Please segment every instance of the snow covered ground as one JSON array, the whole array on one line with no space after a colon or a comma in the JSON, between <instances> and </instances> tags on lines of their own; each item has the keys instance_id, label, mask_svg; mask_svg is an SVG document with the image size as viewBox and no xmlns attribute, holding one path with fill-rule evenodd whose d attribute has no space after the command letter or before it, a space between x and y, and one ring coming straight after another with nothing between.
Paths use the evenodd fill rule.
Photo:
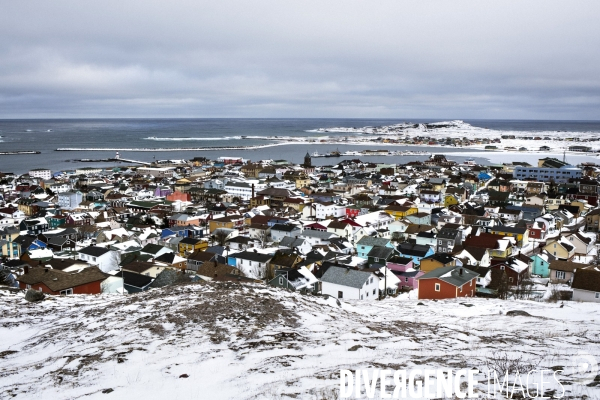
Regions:
<instances>
[{"instance_id":1,"label":"snow covered ground","mask_svg":"<svg viewBox=\"0 0 600 400\"><path fill-rule=\"evenodd\" d=\"M371 302L338 302L334 299L301 295L258 285L241 285L230 283L211 283L162 289L129 296L110 295L55 297L39 303L27 303L22 293L0 292L0 398L101 399L335 399L338 393L340 369L477 368L482 371L502 358L518 359L542 368L564 369L561 381L566 391L565 399L600 399L600 386L590 386L598 373L591 364L600 359L600 308L597 304L575 303L550 303L473 299L457 301L419 301L406 296ZM476 391L482 399L486 393L485 374L479 374ZM507 311L524 310L532 316L508 316ZM580 367L582 359L591 365L588 369Z\"/></svg>"}]
</instances>

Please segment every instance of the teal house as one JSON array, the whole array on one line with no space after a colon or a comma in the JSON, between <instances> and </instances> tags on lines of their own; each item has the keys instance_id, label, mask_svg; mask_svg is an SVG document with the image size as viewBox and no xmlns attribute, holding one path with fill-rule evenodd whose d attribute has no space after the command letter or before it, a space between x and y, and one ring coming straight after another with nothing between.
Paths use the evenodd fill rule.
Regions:
<instances>
[{"instance_id":1,"label":"teal house","mask_svg":"<svg viewBox=\"0 0 600 400\"><path fill-rule=\"evenodd\" d=\"M544 254L536 254L531 256L530 269L532 275L537 275L544 278L548 278L550 273L549 269L549 265L548 256Z\"/></svg>"}]
</instances>

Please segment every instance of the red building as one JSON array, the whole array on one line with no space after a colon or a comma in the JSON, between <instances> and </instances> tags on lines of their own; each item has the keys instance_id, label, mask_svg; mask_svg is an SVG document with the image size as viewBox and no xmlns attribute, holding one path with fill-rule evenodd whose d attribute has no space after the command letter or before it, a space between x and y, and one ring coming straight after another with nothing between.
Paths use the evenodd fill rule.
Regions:
<instances>
[{"instance_id":1,"label":"red building","mask_svg":"<svg viewBox=\"0 0 600 400\"><path fill-rule=\"evenodd\" d=\"M20 289L34 289L47 294L57 295L80 294L97 294L101 293L101 284L109 275L104 274L99 268L94 266L86 268L77 272L67 272L50 268L41 267L27 268L24 274L17 278Z\"/></svg>"},{"instance_id":2,"label":"red building","mask_svg":"<svg viewBox=\"0 0 600 400\"><path fill-rule=\"evenodd\" d=\"M418 299L444 299L464 297L474 297L476 290L476 281L479 274L476 273L460 266L450 266L438 268L418 278Z\"/></svg>"},{"instance_id":3,"label":"red building","mask_svg":"<svg viewBox=\"0 0 600 400\"><path fill-rule=\"evenodd\" d=\"M353 207L346 207L346 217L350 218L354 218L358 216L360 212L360 209L356 207L352 206Z\"/></svg>"}]
</instances>

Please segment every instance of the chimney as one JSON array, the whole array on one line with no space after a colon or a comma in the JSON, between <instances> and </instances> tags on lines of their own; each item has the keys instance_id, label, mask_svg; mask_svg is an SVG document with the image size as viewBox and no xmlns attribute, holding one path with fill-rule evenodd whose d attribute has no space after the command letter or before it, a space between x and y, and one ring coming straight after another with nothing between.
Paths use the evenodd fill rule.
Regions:
<instances>
[{"instance_id":1,"label":"chimney","mask_svg":"<svg viewBox=\"0 0 600 400\"><path fill-rule=\"evenodd\" d=\"M44 268L44 273L46 273L50 270L48 268Z\"/></svg>"},{"instance_id":2,"label":"chimney","mask_svg":"<svg viewBox=\"0 0 600 400\"><path fill-rule=\"evenodd\" d=\"M253 183L251 186L252 191L251 194L251 198L254 198L255 196L255 186Z\"/></svg>"},{"instance_id":3,"label":"chimney","mask_svg":"<svg viewBox=\"0 0 600 400\"><path fill-rule=\"evenodd\" d=\"M24 268L24 272L26 275L29 271L29 265L25 265Z\"/></svg>"},{"instance_id":4,"label":"chimney","mask_svg":"<svg viewBox=\"0 0 600 400\"><path fill-rule=\"evenodd\" d=\"M463 268L460 268L459 271L459 275L462 276L463 274Z\"/></svg>"}]
</instances>

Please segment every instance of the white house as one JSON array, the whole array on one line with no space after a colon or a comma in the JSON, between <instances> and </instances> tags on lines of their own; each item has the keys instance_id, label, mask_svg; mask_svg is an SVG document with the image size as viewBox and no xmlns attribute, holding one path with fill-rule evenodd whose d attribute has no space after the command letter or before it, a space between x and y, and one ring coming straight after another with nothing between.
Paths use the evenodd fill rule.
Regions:
<instances>
[{"instance_id":1,"label":"white house","mask_svg":"<svg viewBox=\"0 0 600 400\"><path fill-rule=\"evenodd\" d=\"M48 180L52 178L51 170L42 168L37 168L39 169L33 169L28 172L31 177L45 179L43 180Z\"/></svg>"},{"instance_id":2,"label":"white house","mask_svg":"<svg viewBox=\"0 0 600 400\"><path fill-rule=\"evenodd\" d=\"M326 294L339 299L360 300L376 300L379 295L380 277L372 272L352 269L344 267L330 266L321 278L322 284L322 295Z\"/></svg>"},{"instance_id":3,"label":"white house","mask_svg":"<svg viewBox=\"0 0 600 400\"><path fill-rule=\"evenodd\" d=\"M578 301L593 302L600 303L600 272L596 269L588 269L578 268L575 272L572 284L573 294L572 301Z\"/></svg>"},{"instance_id":4,"label":"white house","mask_svg":"<svg viewBox=\"0 0 600 400\"><path fill-rule=\"evenodd\" d=\"M78 258L92 265L98 266L102 271L106 273L110 271L119 269L120 256L118 252L101 247L95 246L88 246L78 251Z\"/></svg>"}]
</instances>

